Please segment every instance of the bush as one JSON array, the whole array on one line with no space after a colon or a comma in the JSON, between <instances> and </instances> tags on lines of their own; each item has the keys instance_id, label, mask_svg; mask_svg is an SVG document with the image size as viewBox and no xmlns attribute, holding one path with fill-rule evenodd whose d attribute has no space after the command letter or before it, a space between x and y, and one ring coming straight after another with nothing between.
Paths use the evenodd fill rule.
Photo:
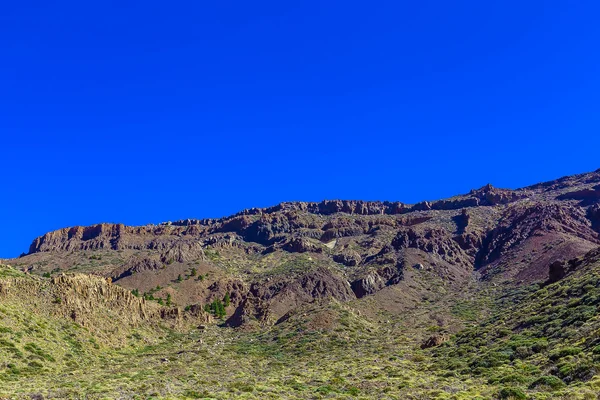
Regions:
<instances>
[{"instance_id":1,"label":"bush","mask_svg":"<svg viewBox=\"0 0 600 400\"><path fill-rule=\"evenodd\" d=\"M567 356L572 356L581 353L581 348L575 347L566 347L552 352L549 356L550 360L554 361L558 360Z\"/></svg>"},{"instance_id":2,"label":"bush","mask_svg":"<svg viewBox=\"0 0 600 400\"><path fill-rule=\"evenodd\" d=\"M505 400L503 399L510 400L526 400L526 397L527 398L525 394L521 389L517 388L504 388L500 390L499 394L499 398Z\"/></svg>"},{"instance_id":3,"label":"bush","mask_svg":"<svg viewBox=\"0 0 600 400\"><path fill-rule=\"evenodd\" d=\"M576 360L573 362L563 362L558 365L558 370L556 375L563 380L568 383L575 381L586 381L590 379L595 375L597 371L596 367L592 364L586 361L580 360Z\"/></svg>"},{"instance_id":4,"label":"bush","mask_svg":"<svg viewBox=\"0 0 600 400\"><path fill-rule=\"evenodd\" d=\"M542 376L536 380L530 385L530 389L537 388L541 386L550 388L555 390L564 387L565 383L560 379L554 376Z\"/></svg>"}]
</instances>

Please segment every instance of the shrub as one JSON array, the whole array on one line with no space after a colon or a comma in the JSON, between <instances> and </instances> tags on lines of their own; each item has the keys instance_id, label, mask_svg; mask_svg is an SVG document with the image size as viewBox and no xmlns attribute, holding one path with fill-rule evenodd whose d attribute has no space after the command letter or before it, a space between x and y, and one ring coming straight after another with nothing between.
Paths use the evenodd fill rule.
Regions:
<instances>
[{"instance_id":1,"label":"shrub","mask_svg":"<svg viewBox=\"0 0 600 400\"><path fill-rule=\"evenodd\" d=\"M563 362L558 365L558 370L556 375L563 380L568 383L575 381L586 381L590 379L595 375L597 371L596 367L592 364L586 361L579 360L575 360L575 362Z\"/></svg>"},{"instance_id":2,"label":"shrub","mask_svg":"<svg viewBox=\"0 0 600 400\"><path fill-rule=\"evenodd\" d=\"M228 307L230 304L230 297L229 293L226 293L224 297L223 302L224 307Z\"/></svg>"},{"instance_id":3,"label":"shrub","mask_svg":"<svg viewBox=\"0 0 600 400\"><path fill-rule=\"evenodd\" d=\"M581 348L575 347L566 347L552 352L549 356L550 360L554 361L558 360L567 356L572 356L581 353Z\"/></svg>"},{"instance_id":4,"label":"shrub","mask_svg":"<svg viewBox=\"0 0 600 400\"><path fill-rule=\"evenodd\" d=\"M517 388L504 388L500 390L499 394L499 398L505 400L503 399L510 400L526 400L526 396L525 394L521 389Z\"/></svg>"},{"instance_id":5,"label":"shrub","mask_svg":"<svg viewBox=\"0 0 600 400\"><path fill-rule=\"evenodd\" d=\"M541 386L547 387L555 390L564 387L565 383L560 379L554 376L542 376L533 382L530 386L531 389L537 388Z\"/></svg>"}]
</instances>

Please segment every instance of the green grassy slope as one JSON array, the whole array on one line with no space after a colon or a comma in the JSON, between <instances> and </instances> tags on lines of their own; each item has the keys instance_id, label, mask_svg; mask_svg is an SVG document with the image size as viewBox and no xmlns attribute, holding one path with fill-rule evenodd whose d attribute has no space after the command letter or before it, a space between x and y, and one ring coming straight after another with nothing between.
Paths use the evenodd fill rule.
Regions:
<instances>
[{"instance_id":1,"label":"green grassy slope","mask_svg":"<svg viewBox=\"0 0 600 400\"><path fill-rule=\"evenodd\" d=\"M194 328L178 332L156 324L140 324L120 329L120 340L107 340L106 336L54 314L41 312L34 301L27 303L4 299L0 304L0 398L27 398L39 394L46 398L133 399L234 398L267 399L597 399L600 387L600 254L593 253L583 258L577 270L557 283L519 288L488 286L470 287L459 297L451 292L435 301L424 301L409 313L396 316L380 311L366 315L361 311L371 300L367 298L348 303L325 300L308 305L287 316L284 321L266 330L248 331L210 325L202 330ZM444 333L448 326L463 328L440 347L423 350L419 346L428 335ZM0 268L0 284L16 279L37 280L9 268ZM447 321L441 326L430 325L435 319Z\"/></svg>"}]
</instances>

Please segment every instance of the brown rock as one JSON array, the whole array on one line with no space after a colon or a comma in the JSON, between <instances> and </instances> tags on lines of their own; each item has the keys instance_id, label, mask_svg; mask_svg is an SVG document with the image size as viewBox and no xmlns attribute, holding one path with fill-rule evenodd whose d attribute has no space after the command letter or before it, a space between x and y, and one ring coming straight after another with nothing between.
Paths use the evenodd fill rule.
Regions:
<instances>
[{"instance_id":1,"label":"brown rock","mask_svg":"<svg viewBox=\"0 0 600 400\"><path fill-rule=\"evenodd\" d=\"M449 339L446 335L432 335L425 341L420 345L421 349L426 349L439 346L444 343Z\"/></svg>"}]
</instances>

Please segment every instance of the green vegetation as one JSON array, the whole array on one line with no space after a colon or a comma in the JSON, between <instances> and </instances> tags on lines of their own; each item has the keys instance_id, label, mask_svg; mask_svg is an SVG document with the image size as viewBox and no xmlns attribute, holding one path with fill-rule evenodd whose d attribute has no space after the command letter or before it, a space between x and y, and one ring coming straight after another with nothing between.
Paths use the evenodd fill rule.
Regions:
<instances>
[{"instance_id":1,"label":"green vegetation","mask_svg":"<svg viewBox=\"0 0 600 400\"><path fill-rule=\"evenodd\" d=\"M230 294L228 293L226 293L224 297L223 302L224 307L229 307L230 303Z\"/></svg>"},{"instance_id":2,"label":"green vegetation","mask_svg":"<svg viewBox=\"0 0 600 400\"><path fill-rule=\"evenodd\" d=\"M432 281L426 299L415 304L410 313L388 313L369 297L345 303L325 298L304 306L275 325L254 329L233 329L220 326L231 306L231 292L216 298L204 308L220 321L198 328L198 323L179 329L158 323L121 326L110 321L116 314L100 314L102 329L79 323L69 315L69 297L62 297L53 292L43 293L50 307L33 295L27 302L0 295L0 398L28 398L38 394L48 398L140 398L168 399L191 398L229 399L433 399L437 400L500 399L538 400L595 399L600 391L600 263L551 285L509 286L465 286L459 295ZM154 298L162 288L158 286L143 294L133 289L132 294L169 306L174 306L170 293ZM0 271L2 279L37 279L49 286L51 281L2 267ZM287 273L314 263L306 257L288 257L285 266ZM422 350L420 344L432 334L445 336L449 340L438 347ZM55 313L39 311L42 306L63 310Z\"/></svg>"},{"instance_id":3,"label":"green vegetation","mask_svg":"<svg viewBox=\"0 0 600 400\"><path fill-rule=\"evenodd\" d=\"M497 300L497 313L490 318L461 332L450 342L431 352L435 359L434 369L442 375L451 370L458 376L468 377L475 376L486 378L490 384L510 383L514 386L499 393L500 398L525 398L525 391L537 393L561 393L574 387L595 387L600 370L600 358L596 349L600 342L600 319L598 309L600 305L600 269L597 264L593 267L549 286L533 286L505 292Z\"/></svg>"},{"instance_id":4,"label":"green vegetation","mask_svg":"<svg viewBox=\"0 0 600 400\"><path fill-rule=\"evenodd\" d=\"M226 314L225 307L223 303L220 299L217 298L211 303L204 306L205 311L208 312L212 314L217 318L224 318Z\"/></svg>"}]
</instances>

